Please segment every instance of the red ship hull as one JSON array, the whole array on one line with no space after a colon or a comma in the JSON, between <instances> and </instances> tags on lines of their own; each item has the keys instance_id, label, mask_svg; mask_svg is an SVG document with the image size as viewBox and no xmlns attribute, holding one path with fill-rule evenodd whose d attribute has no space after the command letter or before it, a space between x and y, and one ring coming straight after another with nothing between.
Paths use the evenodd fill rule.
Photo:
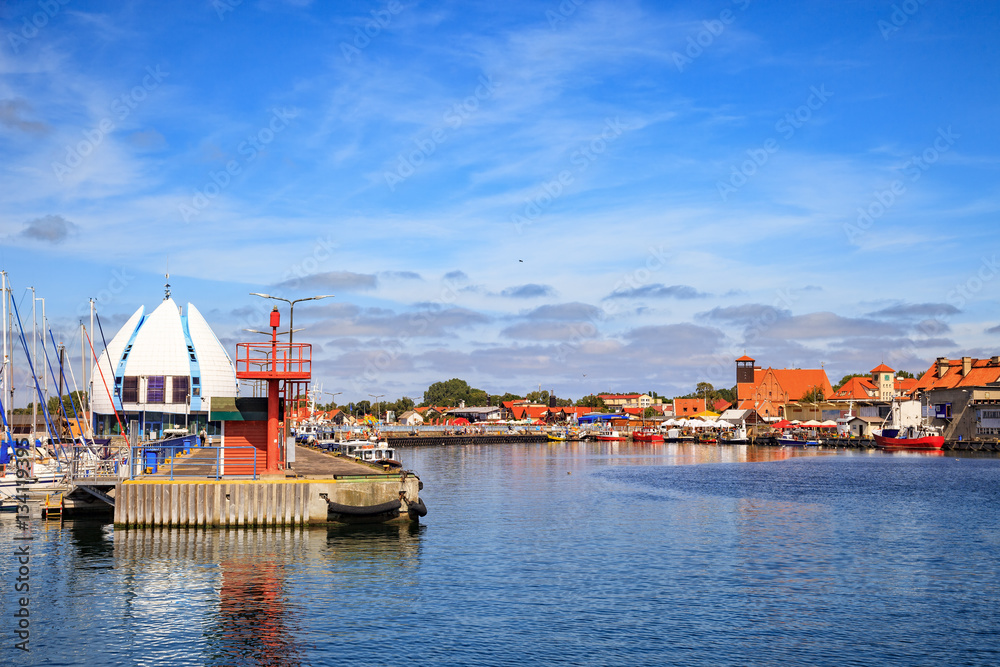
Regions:
<instances>
[{"instance_id":1,"label":"red ship hull","mask_svg":"<svg viewBox=\"0 0 1000 667\"><path fill-rule=\"evenodd\" d=\"M944 443L944 437L940 435L906 439L885 437L876 434L874 438L877 446L883 449L906 450L942 450Z\"/></svg>"}]
</instances>

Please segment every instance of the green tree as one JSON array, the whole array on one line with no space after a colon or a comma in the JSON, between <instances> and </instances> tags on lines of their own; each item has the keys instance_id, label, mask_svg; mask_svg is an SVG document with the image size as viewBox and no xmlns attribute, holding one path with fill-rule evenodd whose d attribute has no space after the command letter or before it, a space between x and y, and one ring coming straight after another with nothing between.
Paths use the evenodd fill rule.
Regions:
<instances>
[{"instance_id":1,"label":"green tree","mask_svg":"<svg viewBox=\"0 0 1000 667\"><path fill-rule=\"evenodd\" d=\"M803 395L799 400L803 402L816 403L823 401L825 397L822 387L814 387L803 394Z\"/></svg>"},{"instance_id":2,"label":"green tree","mask_svg":"<svg viewBox=\"0 0 1000 667\"><path fill-rule=\"evenodd\" d=\"M604 412L606 410L606 406L603 400L597 395L590 394L576 401L576 406L581 407L585 407L593 409L596 411Z\"/></svg>"},{"instance_id":3,"label":"green tree","mask_svg":"<svg viewBox=\"0 0 1000 667\"><path fill-rule=\"evenodd\" d=\"M83 412L83 405L87 398L87 392L83 391L75 391L62 396L62 403L67 415L70 419L74 419L74 414L81 416ZM51 415L62 414L59 407L60 402L59 397L52 396L48 399L46 407Z\"/></svg>"},{"instance_id":4,"label":"green tree","mask_svg":"<svg viewBox=\"0 0 1000 667\"><path fill-rule=\"evenodd\" d=\"M735 385L730 389L718 389L715 391L716 397L727 401L730 403L735 403L737 399L737 388Z\"/></svg>"},{"instance_id":5,"label":"green tree","mask_svg":"<svg viewBox=\"0 0 1000 667\"><path fill-rule=\"evenodd\" d=\"M474 406L477 407L482 407L487 405L488 399L488 395L484 390L471 388L468 397L465 401L466 405L470 407Z\"/></svg>"},{"instance_id":6,"label":"green tree","mask_svg":"<svg viewBox=\"0 0 1000 667\"><path fill-rule=\"evenodd\" d=\"M896 372L896 377L899 379L912 379L915 377L913 373L906 371L901 370Z\"/></svg>"},{"instance_id":7,"label":"green tree","mask_svg":"<svg viewBox=\"0 0 1000 667\"><path fill-rule=\"evenodd\" d=\"M643 412L643 417L650 417L655 416L661 413L655 409L651 407L647 407Z\"/></svg>"},{"instance_id":8,"label":"green tree","mask_svg":"<svg viewBox=\"0 0 1000 667\"><path fill-rule=\"evenodd\" d=\"M525 399L533 403L548 405L549 394L548 390L542 390L540 391L534 391L526 393Z\"/></svg>"},{"instance_id":9,"label":"green tree","mask_svg":"<svg viewBox=\"0 0 1000 667\"><path fill-rule=\"evenodd\" d=\"M411 398L405 396L398 399L394 402L387 405L389 409L394 411L397 417L405 412L413 409L415 404Z\"/></svg>"},{"instance_id":10,"label":"green tree","mask_svg":"<svg viewBox=\"0 0 1000 667\"><path fill-rule=\"evenodd\" d=\"M466 381L456 378L450 380L433 383L424 393L422 406L444 406L453 407L458 405L463 400L466 406L485 406L487 402L487 393L483 390L470 387Z\"/></svg>"},{"instance_id":11,"label":"green tree","mask_svg":"<svg viewBox=\"0 0 1000 667\"><path fill-rule=\"evenodd\" d=\"M503 402L522 400L525 398L521 395L517 395L507 392L502 395L494 395L490 396L490 404L494 406L500 406Z\"/></svg>"}]
</instances>

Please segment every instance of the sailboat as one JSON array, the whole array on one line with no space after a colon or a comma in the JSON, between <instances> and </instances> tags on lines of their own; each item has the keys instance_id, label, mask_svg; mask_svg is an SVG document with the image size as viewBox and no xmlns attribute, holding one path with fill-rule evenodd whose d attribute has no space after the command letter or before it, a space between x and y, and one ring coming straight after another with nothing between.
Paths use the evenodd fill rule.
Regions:
<instances>
[{"instance_id":1,"label":"sailboat","mask_svg":"<svg viewBox=\"0 0 1000 667\"><path fill-rule=\"evenodd\" d=\"M55 450L51 450L38 439L33 445L28 438L15 440L6 405L0 398L0 413L3 431L0 435L0 511L16 511L19 498L23 502L26 492L34 499L42 494L58 490L66 474L68 461L60 461ZM12 382L11 361L13 353L13 324L16 319L20 332L20 340L33 380L47 429L51 434L51 420L43 400L35 369L35 363L30 354L15 301L12 299L6 272L0 272L0 298L2 302L3 359L0 369L4 394L8 395L8 402L12 394Z\"/></svg>"}]
</instances>

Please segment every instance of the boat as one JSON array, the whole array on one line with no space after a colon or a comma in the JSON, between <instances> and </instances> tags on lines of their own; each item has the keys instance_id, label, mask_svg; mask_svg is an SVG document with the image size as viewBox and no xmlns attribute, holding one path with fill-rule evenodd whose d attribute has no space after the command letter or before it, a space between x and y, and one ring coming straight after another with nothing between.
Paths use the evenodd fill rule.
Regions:
<instances>
[{"instance_id":1,"label":"boat","mask_svg":"<svg viewBox=\"0 0 1000 667\"><path fill-rule=\"evenodd\" d=\"M653 428L643 427L632 432L632 440L638 442L661 443L665 440L659 429Z\"/></svg>"},{"instance_id":2,"label":"boat","mask_svg":"<svg viewBox=\"0 0 1000 667\"><path fill-rule=\"evenodd\" d=\"M546 433L548 441L564 441L568 440L567 432L563 431L558 431L554 432L550 431Z\"/></svg>"},{"instance_id":3,"label":"boat","mask_svg":"<svg viewBox=\"0 0 1000 667\"><path fill-rule=\"evenodd\" d=\"M876 447L889 450L943 450L944 437L933 428L921 425L923 426L913 426L898 430L893 433L893 429L886 429L873 433Z\"/></svg>"},{"instance_id":4,"label":"boat","mask_svg":"<svg viewBox=\"0 0 1000 667\"><path fill-rule=\"evenodd\" d=\"M354 458L362 462L378 465L387 465L391 467L402 467L401 463L396 457L395 449L389 446L386 440L373 435L367 439L355 439L337 442L337 450L345 456Z\"/></svg>"},{"instance_id":5,"label":"boat","mask_svg":"<svg viewBox=\"0 0 1000 667\"><path fill-rule=\"evenodd\" d=\"M603 429L595 433L597 441L621 441L629 439L619 431L611 429Z\"/></svg>"},{"instance_id":6,"label":"boat","mask_svg":"<svg viewBox=\"0 0 1000 667\"><path fill-rule=\"evenodd\" d=\"M727 432L719 439L720 444L728 444L735 445L750 444L751 441L748 434L745 422L741 422L732 432Z\"/></svg>"},{"instance_id":7,"label":"boat","mask_svg":"<svg viewBox=\"0 0 1000 667\"><path fill-rule=\"evenodd\" d=\"M676 428L667 429L664 439L665 442L695 442L695 436L685 433L681 430Z\"/></svg>"},{"instance_id":8,"label":"boat","mask_svg":"<svg viewBox=\"0 0 1000 667\"><path fill-rule=\"evenodd\" d=\"M795 447L818 446L823 443L819 440L814 438L798 437L793 435L777 437L777 443L782 446Z\"/></svg>"},{"instance_id":9,"label":"boat","mask_svg":"<svg viewBox=\"0 0 1000 667\"><path fill-rule=\"evenodd\" d=\"M873 431L876 447L889 450L943 450L944 438L939 429L930 425L924 416L916 425L902 426L901 408L894 400L883 424L881 429Z\"/></svg>"},{"instance_id":10,"label":"boat","mask_svg":"<svg viewBox=\"0 0 1000 667\"><path fill-rule=\"evenodd\" d=\"M16 445L19 451L28 449L30 453L27 458L29 472L28 477L17 477L18 466L9 440L2 443L6 453L0 459L9 461L0 465L0 511L7 512L17 511L17 497L26 492L34 501L48 493L57 493L64 488L63 481L67 473L67 467L49 453L45 447L38 442L34 448L28 448L27 442L23 440Z\"/></svg>"}]
</instances>

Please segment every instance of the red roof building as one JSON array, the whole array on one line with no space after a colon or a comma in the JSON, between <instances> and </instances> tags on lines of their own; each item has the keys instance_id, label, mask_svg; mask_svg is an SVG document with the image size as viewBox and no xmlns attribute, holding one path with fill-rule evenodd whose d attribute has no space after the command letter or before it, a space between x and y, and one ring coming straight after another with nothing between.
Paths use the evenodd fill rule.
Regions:
<instances>
[{"instance_id":1,"label":"red roof building","mask_svg":"<svg viewBox=\"0 0 1000 667\"><path fill-rule=\"evenodd\" d=\"M679 417L695 414L706 410L706 403L704 399L675 398L673 401L673 412L674 416Z\"/></svg>"},{"instance_id":2,"label":"red roof building","mask_svg":"<svg viewBox=\"0 0 1000 667\"><path fill-rule=\"evenodd\" d=\"M993 357L989 359L975 359L968 357L952 360L942 357L937 359L916 383L915 389L924 392L933 390L995 386L1000 380L1000 357Z\"/></svg>"},{"instance_id":3,"label":"red roof building","mask_svg":"<svg viewBox=\"0 0 1000 667\"><path fill-rule=\"evenodd\" d=\"M890 401L895 398L905 397L910 395L917 384L917 379L913 378L901 379L895 377L895 371L883 363L871 370L871 377L860 376L851 378L828 398L833 401Z\"/></svg>"},{"instance_id":4,"label":"red roof building","mask_svg":"<svg viewBox=\"0 0 1000 667\"><path fill-rule=\"evenodd\" d=\"M816 389L821 391L824 398L829 397L834 393L824 369L777 369L769 367L764 370L754 365L755 360L745 355L736 360L737 368L737 400L736 409L752 409L765 418L776 418L781 416L781 409L784 404L801 399L804 395Z\"/></svg>"}]
</instances>

